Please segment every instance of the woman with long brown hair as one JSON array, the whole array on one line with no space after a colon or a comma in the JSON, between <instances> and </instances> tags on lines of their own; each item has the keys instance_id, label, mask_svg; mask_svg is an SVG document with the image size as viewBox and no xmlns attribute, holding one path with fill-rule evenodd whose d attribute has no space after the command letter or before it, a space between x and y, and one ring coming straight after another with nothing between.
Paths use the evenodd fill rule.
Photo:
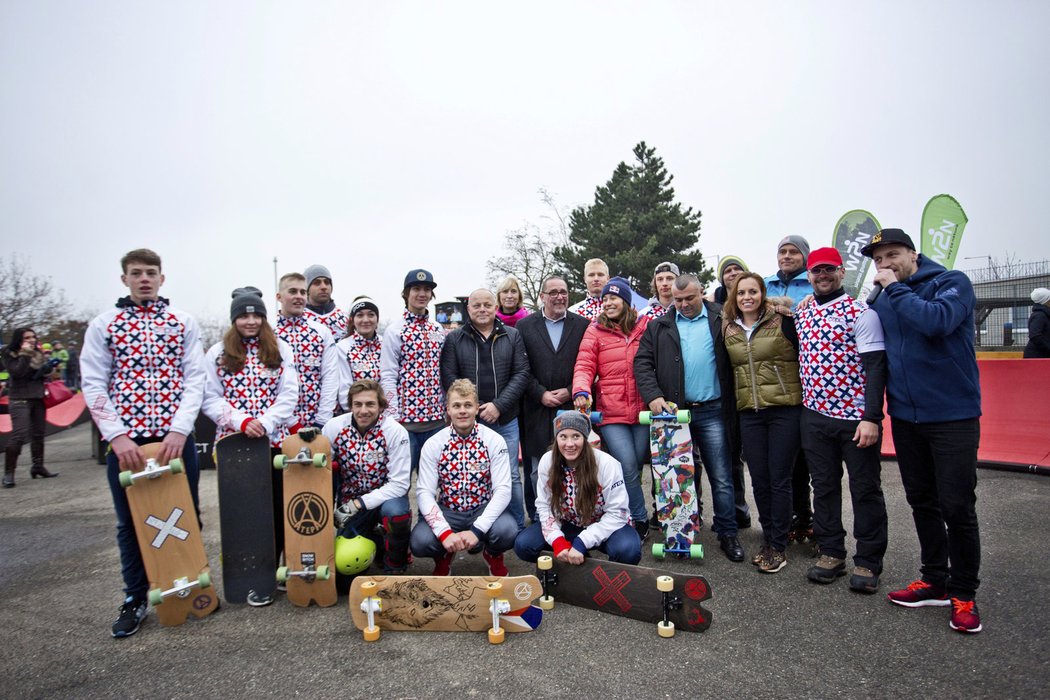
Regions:
<instances>
[{"instance_id":1,"label":"woman with long brown hair","mask_svg":"<svg viewBox=\"0 0 1050 700\"><path fill-rule=\"evenodd\" d=\"M604 446L622 467L629 500L631 517L640 536L645 539L649 526L640 478L640 466L649 456L649 432L646 426L638 424L639 411L647 410L636 384L633 368L634 358L650 318L638 314L631 304L632 292L624 280L613 277L602 290L602 310L598 318L586 331L580 345L575 366L572 387L575 406L579 410L590 410L592 405L592 387L597 380L599 386L593 408L602 414L600 432Z\"/></svg>"},{"instance_id":2,"label":"woman with long brown hair","mask_svg":"<svg viewBox=\"0 0 1050 700\"><path fill-rule=\"evenodd\" d=\"M800 446L800 422L802 391L799 370L799 343L793 319L777 311L766 295L766 287L760 275L746 271L735 280L723 310L723 336L732 367L744 455L752 478L753 489L763 533L763 546L752 562L764 573L776 573L787 564L785 553L792 512L792 471Z\"/></svg>"},{"instance_id":3,"label":"woman with long brown hair","mask_svg":"<svg viewBox=\"0 0 1050 700\"><path fill-rule=\"evenodd\" d=\"M641 557L641 541L628 516L628 499L619 463L609 455L593 448L587 440L591 423L585 414L573 411L558 416L554 422L555 440L551 450L542 457L538 466L537 521L520 533L515 542L515 553L522 560L535 562L542 551L550 549L558 560L571 564L581 564L590 549L599 549L612 561L636 565Z\"/></svg>"}]
</instances>

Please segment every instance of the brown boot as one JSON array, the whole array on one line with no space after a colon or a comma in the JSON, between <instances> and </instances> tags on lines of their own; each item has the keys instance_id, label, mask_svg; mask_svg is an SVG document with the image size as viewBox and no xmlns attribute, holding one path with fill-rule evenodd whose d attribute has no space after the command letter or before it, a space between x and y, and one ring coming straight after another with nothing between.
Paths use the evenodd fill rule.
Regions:
<instances>
[{"instance_id":1,"label":"brown boot","mask_svg":"<svg viewBox=\"0 0 1050 700\"><path fill-rule=\"evenodd\" d=\"M37 466L35 464L31 469L30 474L32 479L41 478L51 478L59 476L59 472L50 472L42 465Z\"/></svg>"}]
</instances>

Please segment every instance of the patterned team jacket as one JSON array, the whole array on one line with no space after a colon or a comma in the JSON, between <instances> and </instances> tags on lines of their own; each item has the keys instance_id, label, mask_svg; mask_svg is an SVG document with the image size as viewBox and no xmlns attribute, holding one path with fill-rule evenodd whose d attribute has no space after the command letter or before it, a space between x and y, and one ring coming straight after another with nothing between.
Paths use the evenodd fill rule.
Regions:
<instances>
[{"instance_id":1,"label":"patterned team jacket","mask_svg":"<svg viewBox=\"0 0 1050 700\"><path fill-rule=\"evenodd\" d=\"M407 495L410 481L411 459L408 432L390 417L382 417L362 435L352 420L352 415L348 413L331 419L324 427L323 434L332 442L335 467L341 476L341 484L338 505L359 497L367 510L374 510L390 499Z\"/></svg>"},{"instance_id":2,"label":"patterned team jacket","mask_svg":"<svg viewBox=\"0 0 1050 700\"><path fill-rule=\"evenodd\" d=\"M315 425L324 426L333 415L339 383L338 357L331 333L326 327L304 316L290 317L278 315L274 330L277 336L289 345L295 359L295 367L299 381L298 399L290 425L281 427L280 440L302 427Z\"/></svg>"},{"instance_id":3,"label":"patterned team jacket","mask_svg":"<svg viewBox=\"0 0 1050 700\"><path fill-rule=\"evenodd\" d=\"M444 399L440 374L440 356L445 337L444 329L429 320L429 314L418 316L405 309L401 317L389 325L383 335L380 362L382 387L390 405L390 414L404 423L412 423L442 420L445 416Z\"/></svg>"}]
</instances>

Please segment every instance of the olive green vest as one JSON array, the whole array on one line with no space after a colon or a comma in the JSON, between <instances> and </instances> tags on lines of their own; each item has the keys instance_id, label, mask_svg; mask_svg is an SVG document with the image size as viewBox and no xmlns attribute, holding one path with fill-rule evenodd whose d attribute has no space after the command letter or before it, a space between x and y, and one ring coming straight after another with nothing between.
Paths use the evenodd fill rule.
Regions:
<instances>
[{"instance_id":1,"label":"olive green vest","mask_svg":"<svg viewBox=\"0 0 1050 700\"><path fill-rule=\"evenodd\" d=\"M802 390L799 372L798 353L783 334L781 324L793 320L767 310L748 342L746 331L734 321L727 319L723 321L725 343L733 370L736 397L738 410L754 410L777 406L791 406L800 405L802 401Z\"/></svg>"}]
</instances>

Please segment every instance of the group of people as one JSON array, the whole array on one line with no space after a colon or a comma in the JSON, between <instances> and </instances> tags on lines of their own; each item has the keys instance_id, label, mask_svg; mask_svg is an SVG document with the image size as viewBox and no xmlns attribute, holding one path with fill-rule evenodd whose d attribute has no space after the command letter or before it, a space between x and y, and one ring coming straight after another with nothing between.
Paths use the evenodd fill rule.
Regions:
<instances>
[{"instance_id":1,"label":"group of people","mask_svg":"<svg viewBox=\"0 0 1050 700\"><path fill-rule=\"evenodd\" d=\"M922 550L922 577L888 599L905 606L952 605L951 627L972 633L981 629L975 601L980 553L974 495L980 402L973 342L973 292L966 277L919 255L905 232L886 228L863 252L874 259L882 296L870 307L843 292L843 261L831 247L811 251L804 238L789 235L778 246L778 273L764 279L730 255L719 261L717 302L705 299L701 280L666 261L655 268L649 305L637 312L630 287L597 258L586 263L587 298L570 309L568 283L556 275L543 281L538 312L521 313L522 291L515 281L470 293L463 325L447 333L428 313L437 283L427 269L411 270L403 282L404 310L378 335L379 307L368 297L357 297L345 313L334 304L332 274L321 264L279 279L276 322L270 325L263 293L251 286L234 289L225 338L205 352L195 320L158 295L164 280L159 255L147 249L131 250L120 262L128 296L92 321L85 338L82 364L84 397L109 448L108 475L117 516L125 598L111 632L116 638L135 634L147 611L147 581L118 471L142 466L141 444L160 440L164 447L160 460L182 456L196 504L199 474L191 429L201 409L217 424L217 439L236 432L269 440L273 449L301 427L318 426L331 441L343 530L377 539L384 572L404 572L412 556L433 558L435 575L448 575L457 552L481 553L492 575L506 575L505 552L531 562L545 549L567 563L579 563L595 548L617 562L637 563L651 526L640 477L649 449L647 429L637 423L639 411L690 410L690 433L711 485L712 529L729 561L745 561L737 530L750 526L742 461L748 464L763 542L751 560L763 574L784 569L789 532L811 520L820 556L807 576L826 584L847 573L840 486L844 462L850 482L857 545L849 587L868 594L877 591L888 534L879 463L884 388L888 395L898 459ZM408 495L414 471L419 518L413 527ZM587 438L599 430L604 450L595 449ZM279 475L273 480L274 504L281 503ZM588 419L591 408L602 413L598 426Z\"/></svg>"}]
</instances>

